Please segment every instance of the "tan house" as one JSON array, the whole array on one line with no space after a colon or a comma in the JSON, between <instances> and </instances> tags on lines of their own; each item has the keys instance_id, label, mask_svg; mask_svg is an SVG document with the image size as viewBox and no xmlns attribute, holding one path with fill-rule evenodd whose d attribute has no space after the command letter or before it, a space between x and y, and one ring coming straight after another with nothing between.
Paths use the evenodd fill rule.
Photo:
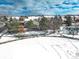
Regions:
<instances>
[{"instance_id":1,"label":"tan house","mask_svg":"<svg viewBox=\"0 0 79 59\"><path fill-rule=\"evenodd\" d=\"M19 32L25 32L26 30L24 27L24 17L21 16L19 19L19 24L20 22L18 29Z\"/></svg>"}]
</instances>

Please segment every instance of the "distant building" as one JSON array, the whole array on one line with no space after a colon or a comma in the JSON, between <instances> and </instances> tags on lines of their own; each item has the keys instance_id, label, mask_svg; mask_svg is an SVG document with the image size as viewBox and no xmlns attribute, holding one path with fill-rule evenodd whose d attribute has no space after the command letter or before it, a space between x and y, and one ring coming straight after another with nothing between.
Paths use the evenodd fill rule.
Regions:
<instances>
[{"instance_id":1,"label":"distant building","mask_svg":"<svg viewBox=\"0 0 79 59\"><path fill-rule=\"evenodd\" d=\"M19 24L20 22L18 29L19 32L25 32L26 31L24 27L24 17L21 16L19 19Z\"/></svg>"}]
</instances>

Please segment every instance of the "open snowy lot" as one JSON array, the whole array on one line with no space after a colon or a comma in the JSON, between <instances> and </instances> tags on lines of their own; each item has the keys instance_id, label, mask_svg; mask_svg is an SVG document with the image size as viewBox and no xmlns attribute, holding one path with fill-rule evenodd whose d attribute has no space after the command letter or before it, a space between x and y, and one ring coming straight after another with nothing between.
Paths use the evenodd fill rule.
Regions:
<instances>
[{"instance_id":1,"label":"open snowy lot","mask_svg":"<svg viewBox=\"0 0 79 59\"><path fill-rule=\"evenodd\" d=\"M0 59L79 59L79 41L77 40L73 40L66 38L52 37L39 37L35 38L30 38L21 40L8 43L0 45ZM7 38L10 39L12 38Z\"/></svg>"}]
</instances>

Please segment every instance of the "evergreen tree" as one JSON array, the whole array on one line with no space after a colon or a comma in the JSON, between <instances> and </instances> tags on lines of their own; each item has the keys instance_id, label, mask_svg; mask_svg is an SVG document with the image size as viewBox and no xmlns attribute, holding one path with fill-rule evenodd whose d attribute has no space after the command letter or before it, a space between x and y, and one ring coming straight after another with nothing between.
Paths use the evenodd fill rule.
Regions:
<instances>
[{"instance_id":1,"label":"evergreen tree","mask_svg":"<svg viewBox=\"0 0 79 59\"><path fill-rule=\"evenodd\" d=\"M67 26L71 26L72 20L72 19L70 15L67 15L65 16L66 20L65 22Z\"/></svg>"},{"instance_id":2,"label":"evergreen tree","mask_svg":"<svg viewBox=\"0 0 79 59\"><path fill-rule=\"evenodd\" d=\"M35 25L34 24L32 20L31 20L27 22L27 26L29 29L34 28Z\"/></svg>"},{"instance_id":3,"label":"evergreen tree","mask_svg":"<svg viewBox=\"0 0 79 59\"><path fill-rule=\"evenodd\" d=\"M14 32L18 32L19 22L16 20L12 20L6 23L7 24L6 27L8 28L8 32L13 33Z\"/></svg>"},{"instance_id":4,"label":"evergreen tree","mask_svg":"<svg viewBox=\"0 0 79 59\"><path fill-rule=\"evenodd\" d=\"M48 19L47 18L43 16L40 21L39 24L40 29L43 30L47 30L48 28Z\"/></svg>"}]
</instances>

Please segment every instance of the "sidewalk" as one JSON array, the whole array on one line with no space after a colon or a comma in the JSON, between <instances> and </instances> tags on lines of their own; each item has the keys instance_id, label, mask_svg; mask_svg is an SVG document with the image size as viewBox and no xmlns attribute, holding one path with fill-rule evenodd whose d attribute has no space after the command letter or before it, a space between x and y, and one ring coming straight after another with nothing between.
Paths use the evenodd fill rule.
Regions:
<instances>
[{"instance_id":1,"label":"sidewalk","mask_svg":"<svg viewBox=\"0 0 79 59\"><path fill-rule=\"evenodd\" d=\"M63 34L63 37L72 39L79 40L79 35L71 35Z\"/></svg>"},{"instance_id":2,"label":"sidewalk","mask_svg":"<svg viewBox=\"0 0 79 59\"><path fill-rule=\"evenodd\" d=\"M0 39L0 43L3 42L4 42L17 39L18 38L16 38L11 35L5 35L7 34L3 35Z\"/></svg>"},{"instance_id":3,"label":"sidewalk","mask_svg":"<svg viewBox=\"0 0 79 59\"><path fill-rule=\"evenodd\" d=\"M58 37L69 38L70 39L79 40L79 35L71 35L63 34L59 34L55 33L55 34L46 35L49 37Z\"/></svg>"}]
</instances>

